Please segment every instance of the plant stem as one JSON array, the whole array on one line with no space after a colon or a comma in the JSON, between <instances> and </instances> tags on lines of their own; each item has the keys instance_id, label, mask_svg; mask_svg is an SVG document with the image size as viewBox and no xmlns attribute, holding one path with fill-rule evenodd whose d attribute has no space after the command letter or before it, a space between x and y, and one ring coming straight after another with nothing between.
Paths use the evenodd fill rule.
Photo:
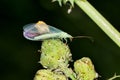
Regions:
<instances>
[{"instance_id":1,"label":"plant stem","mask_svg":"<svg viewBox=\"0 0 120 80\"><path fill-rule=\"evenodd\" d=\"M106 20L93 6L86 0L75 0L75 3L89 16L102 30L116 43L120 48L120 33Z\"/></svg>"},{"instance_id":2,"label":"plant stem","mask_svg":"<svg viewBox=\"0 0 120 80\"><path fill-rule=\"evenodd\" d=\"M108 79L109 80L113 80L117 78L120 78L120 75L114 75L113 77Z\"/></svg>"},{"instance_id":3,"label":"plant stem","mask_svg":"<svg viewBox=\"0 0 120 80\"><path fill-rule=\"evenodd\" d=\"M71 78L71 80L77 80L76 77L76 75L71 68L65 67L63 65L59 66L61 67L61 69L67 77Z\"/></svg>"}]
</instances>

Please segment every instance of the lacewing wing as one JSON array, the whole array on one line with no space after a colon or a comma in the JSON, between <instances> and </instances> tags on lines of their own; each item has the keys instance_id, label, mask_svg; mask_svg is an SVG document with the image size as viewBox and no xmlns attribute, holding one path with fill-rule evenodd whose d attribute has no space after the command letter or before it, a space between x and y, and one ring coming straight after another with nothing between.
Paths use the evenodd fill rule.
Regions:
<instances>
[{"instance_id":1,"label":"lacewing wing","mask_svg":"<svg viewBox=\"0 0 120 80\"><path fill-rule=\"evenodd\" d=\"M24 31L23 32L24 37L29 40L36 41L40 41L53 38L53 39L56 38L61 38L59 39L66 38L72 38L72 36L65 32L52 26L48 25L44 22L42 21L38 21L37 23L33 23L25 25L23 28Z\"/></svg>"}]
</instances>

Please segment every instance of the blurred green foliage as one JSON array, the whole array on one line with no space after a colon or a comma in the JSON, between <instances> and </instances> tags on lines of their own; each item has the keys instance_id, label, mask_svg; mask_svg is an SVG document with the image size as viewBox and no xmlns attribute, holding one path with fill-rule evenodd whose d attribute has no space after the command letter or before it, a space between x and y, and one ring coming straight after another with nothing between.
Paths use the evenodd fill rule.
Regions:
<instances>
[{"instance_id":1,"label":"blurred green foliage","mask_svg":"<svg viewBox=\"0 0 120 80\"><path fill-rule=\"evenodd\" d=\"M41 42L35 42L27 40L23 37L23 26L29 23L37 22L38 20L42 20L46 22L48 24L56 27L66 32L67 32L73 36L84 35L90 36L94 38L94 42L89 41L91 40L85 39L74 39L69 45L71 49L71 51L73 55L73 59L76 60L84 56L90 57L93 62L95 66L96 71L102 76L99 80L104 80L114 75L114 73L119 74L120 74L120 63L119 65L120 57L120 48L111 40L107 37L103 31L99 29L95 23L80 9L75 5L75 7L71 13L72 14L67 14L67 10L70 6L68 5L61 7L60 7L57 2L51 4L51 0L0 0L0 26L1 32L0 37L0 62L1 60L0 69L0 80L33 80L33 78L37 70L41 68L41 65L37 63L39 60L40 53L36 51L41 48ZM119 24L120 15L119 17L120 11L119 6L120 1L118 0L93 0L87 0L101 13L120 31L120 22Z\"/></svg>"}]
</instances>

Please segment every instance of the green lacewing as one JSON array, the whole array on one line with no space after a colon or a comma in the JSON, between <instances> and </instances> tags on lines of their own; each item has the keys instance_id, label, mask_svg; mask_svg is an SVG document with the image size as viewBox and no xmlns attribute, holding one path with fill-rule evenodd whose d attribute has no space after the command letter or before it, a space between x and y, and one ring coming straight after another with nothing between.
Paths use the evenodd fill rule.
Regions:
<instances>
[{"instance_id":1,"label":"green lacewing","mask_svg":"<svg viewBox=\"0 0 120 80\"><path fill-rule=\"evenodd\" d=\"M33 23L25 25L23 28L24 31L23 32L24 37L29 40L36 41L40 41L48 39L61 38L59 39L65 38L63 39L68 38L73 38L71 35L63 31L52 26L48 25L44 22L42 21L38 21L37 23Z\"/></svg>"}]
</instances>

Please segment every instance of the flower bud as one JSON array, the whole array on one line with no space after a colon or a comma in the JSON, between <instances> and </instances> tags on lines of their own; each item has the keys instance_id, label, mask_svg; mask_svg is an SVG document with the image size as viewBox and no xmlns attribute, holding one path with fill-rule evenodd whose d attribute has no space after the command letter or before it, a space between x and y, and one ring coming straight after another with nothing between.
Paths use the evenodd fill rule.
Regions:
<instances>
[{"instance_id":1,"label":"flower bud","mask_svg":"<svg viewBox=\"0 0 120 80\"><path fill-rule=\"evenodd\" d=\"M48 40L44 40L42 44L41 51L42 53L41 54L40 63L46 68L53 69L57 69L61 67L61 66L64 67L62 66L67 67L68 67L68 63L71 59L71 55L69 47L64 43L60 40L58 39L50 39Z\"/></svg>"},{"instance_id":2,"label":"flower bud","mask_svg":"<svg viewBox=\"0 0 120 80\"><path fill-rule=\"evenodd\" d=\"M80 80L93 80L98 77L98 75L95 70L94 68L94 64L93 66L91 59L90 61L90 58L86 57L81 58L83 59L77 60L74 64L74 69L77 75L77 79Z\"/></svg>"},{"instance_id":3,"label":"flower bud","mask_svg":"<svg viewBox=\"0 0 120 80\"><path fill-rule=\"evenodd\" d=\"M42 70L38 70L34 78L34 80L67 80L67 78L62 74L56 74L50 70L44 70L46 69Z\"/></svg>"}]
</instances>

